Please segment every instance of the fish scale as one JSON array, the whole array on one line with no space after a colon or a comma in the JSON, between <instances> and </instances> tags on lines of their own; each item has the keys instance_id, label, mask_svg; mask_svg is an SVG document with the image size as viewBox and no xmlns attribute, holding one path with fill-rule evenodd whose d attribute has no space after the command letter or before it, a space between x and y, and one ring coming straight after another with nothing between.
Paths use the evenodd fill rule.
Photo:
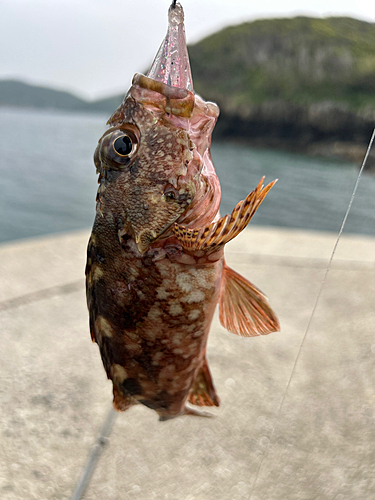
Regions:
<instances>
[{"instance_id":1,"label":"fish scale","mask_svg":"<svg viewBox=\"0 0 375 500\"><path fill-rule=\"evenodd\" d=\"M265 335L279 329L278 321L264 294L248 281L226 265L224 258L224 246L245 228L275 181L263 188L263 178L254 191L234 208L233 213L220 219L219 209L221 190L210 155L211 134L219 114L218 107L194 94L184 31L182 7L177 3L169 9L169 25L166 37L147 76L136 74L124 101L108 120L108 128L99 141L94 157L100 184L97 197L97 213L88 246L86 273L86 287L92 340L98 344L108 378L112 380L115 410L124 411L138 403L157 412L162 421L182 415L207 415L189 406L219 406L220 401L213 384L206 356L207 340L215 308L219 302L221 324L231 332L245 336Z\"/></svg>"}]
</instances>

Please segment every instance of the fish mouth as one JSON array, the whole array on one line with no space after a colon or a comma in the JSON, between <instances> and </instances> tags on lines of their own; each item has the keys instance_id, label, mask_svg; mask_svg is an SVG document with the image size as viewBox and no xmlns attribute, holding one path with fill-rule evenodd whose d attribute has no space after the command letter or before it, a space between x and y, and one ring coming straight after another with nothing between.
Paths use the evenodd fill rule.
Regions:
<instances>
[{"instance_id":1,"label":"fish mouth","mask_svg":"<svg viewBox=\"0 0 375 500\"><path fill-rule=\"evenodd\" d=\"M153 79L138 73L133 76L132 85L137 85L143 89L155 92L166 98L158 105L167 113L184 118L190 118L193 112L195 101L195 97L192 91L178 87L174 87L157 80ZM151 104L153 102L151 98L149 98Z\"/></svg>"}]
</instances>

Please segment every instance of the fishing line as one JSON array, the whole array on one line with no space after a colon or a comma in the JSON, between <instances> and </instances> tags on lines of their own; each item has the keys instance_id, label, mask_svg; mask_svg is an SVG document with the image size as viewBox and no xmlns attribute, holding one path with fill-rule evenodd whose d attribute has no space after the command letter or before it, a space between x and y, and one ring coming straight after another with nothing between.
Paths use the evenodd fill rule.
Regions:
<instances>
[{"instance_id":1,"label":"fishing line","mask_svg":"<svg viewBox=\"0 0 375 500\"><path fill-rule=\"evenodd\" d=\"M173 10L176 6L177 0L173 0L171 6L171 7Z\"/></svg>"},{"instance_id":2,"label":"fishing line","mask_svg":"<svg viewBox=\"0 0 375 500\"><path fill-rule=\"evenodd\" d=\"M301 352L318 305L320 297L328 275L331 265L333 259L340 239L355 197L361 176L371 150L375 136L375 128L374 128L368 147L353 190L348 207L347 209L336 241L321 285L309 320L296 357L293 366L282 400L275 418L275 422L277 422L280 416L286 397L292 381ZM249 500L251 500L255 486L257 482L264 463L269 453L271 446L273 437L275 433L276 423L271 433L269 440L269 446L260 463L253 483L251 488Z\"/></svg>"},{"instance_id":3,"label":"fishing line","mask_svg":"<svg viewBox=\"0 0 375 500\"><path fill-rule=\"evenodd\" d=\"M280 405L275 420L277 422L281 413L285 400L293 378L300 355L319 302L320 297L328 275L331 265L333 259L355 197L362 173L366 164L369 155L375 138L375 129L374 129L353 190L349 204L347 209L337 238L322 282L308 323L297 353L287 385ZM81 476L72 495L71 500L81 500L88 486L96 468L103 450L106 445L109 441L109 436L112 430L117 414L111 406L95 444L90 452ZM249 500L251 500L255 486L258 480L263 464L268 456L271 446L276 427L275 425L270 437L270 443L268 449L259 465L254 481L251 488Z\"/></svg>"},{"instance_id":4,"label":"fishing line","mask_svg":"<svg viewBox=\"0 0 375 500\"><path fill-rule=\"evenodd\" d=\"M113 408L111 407L101 428L95 443L90 452L80 478L72 495L71 500L81 500L85 493L98 463L103 450L109 441L109 436L112 430L117 414Z\"/></svg>"}]
</instances>

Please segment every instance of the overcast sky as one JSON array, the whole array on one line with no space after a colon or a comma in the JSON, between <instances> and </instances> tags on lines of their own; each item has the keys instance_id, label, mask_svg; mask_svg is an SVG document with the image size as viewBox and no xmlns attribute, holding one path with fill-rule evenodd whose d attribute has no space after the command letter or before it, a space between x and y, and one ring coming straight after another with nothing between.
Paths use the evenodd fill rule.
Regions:
<instances>
[{"instance_id":1,"label":"overcast sky","mask_svg":"<svg viewBox=\"0 0 375 500\"><path fill-rule=\"evenodd\" d=\"M38 84L69 90L84 98L97 98L127 91L134 72L144 71L152 61L167 30L167 11L171 0L0 0L0 78L15 78ZM346 15L375 23L375 0L282 0L181 0L185 13L185 25L188 42L195 42L207 35L225 26L266 17L289 17L302 14L315 16Z\"/></svg>"}]
</instances>

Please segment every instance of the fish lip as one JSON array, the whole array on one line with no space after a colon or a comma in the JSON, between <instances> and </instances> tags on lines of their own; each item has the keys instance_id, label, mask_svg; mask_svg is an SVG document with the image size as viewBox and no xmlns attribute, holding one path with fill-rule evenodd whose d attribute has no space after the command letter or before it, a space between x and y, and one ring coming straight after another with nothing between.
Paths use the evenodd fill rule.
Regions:
<instances>
[{"instance_id":1,"label":"fish lip","mask_svg":"<svg viewBox=\"0 0 375 500\"><path fill-rule=\"evenodd\" d=\"M132 83L133 87L139 86L142 89L157 93L166 98L165 101L160 105L166 113L185 118L191 118L195 104L195 97L192 91L178 87L174 87L159 81L138 73L135 73Z\"/></svg>"},{"instance_id":2,"label":"fish lip","mask_svg":"<svg viewBox=\"0 0 375 500\"><path fill-rule=\"evenodd\" d=\"M146 76L140 73L136 73L133 78L132 85L138 85L145 89L152 90L156 92L161 94L170 99L185 99L189 94L193 94L189 90L182 88L178 87L174 87L154 79Z\"/></svg>"}]
</instances>

